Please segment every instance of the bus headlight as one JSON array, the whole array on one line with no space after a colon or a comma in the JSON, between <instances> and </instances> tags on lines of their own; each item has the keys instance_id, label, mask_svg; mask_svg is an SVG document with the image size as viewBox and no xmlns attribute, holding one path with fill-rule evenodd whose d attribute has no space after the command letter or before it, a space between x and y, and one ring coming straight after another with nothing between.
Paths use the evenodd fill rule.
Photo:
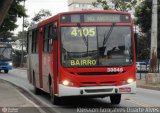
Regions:
<instances>
[{"instance_id":1,"label":"bus headlight","mask_svg":"<svg viewBox=\"0 0 160 113\"><path fill-rule=\"evenodd\" d=\"M130 78L130 79L127 80L128 83L132 83L134 80Z\"/></svg>"},{"instance_id":2,"label":"bus headlight","mask_svg":"<svg viewBox=\"0 0 160 113\"><path fill-rule=\"evenodd\" d=\"M12 62L8 62L8 63L11 67L13 64Z\"/></svg>"},{"instance_id":3,"label":"bus headlight","mask_svg":"<svg viewBox=\"0 0 160 113\"><path fill-rule=\"evenodd\" d=\"M74 83L67 80L65 80L61 82L63 85L68 86L74 86Z\"/></svg>"},{"instance_id":4,"label":"bus headlight","mask_svg":"<svg viewBox=\"0 0 160 113\"><path fill-rule=\"evenodd\" d=\"M61 83L64 85L68 86L69 85L69 81L65 80Z\"/></svg>"}]
</instances>

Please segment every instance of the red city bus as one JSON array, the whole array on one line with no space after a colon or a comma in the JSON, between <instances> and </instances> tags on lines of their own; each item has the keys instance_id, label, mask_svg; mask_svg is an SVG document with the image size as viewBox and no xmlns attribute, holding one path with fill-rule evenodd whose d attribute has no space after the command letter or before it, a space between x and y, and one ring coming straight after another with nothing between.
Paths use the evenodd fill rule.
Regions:
<instances>
[{"instance_id":1,"label":"red city bus","mask_svg":"<svg viewBox=\"0 0 160 113\"><path fill-rule=\"evenodd\" d=\"M133 28L133 24L130 13L125 12L104 10L100 11L90 10L92 11L78 11L61 13L48 19L41 22L37 25L33 27L28 29L28 78L30 82L35 88L35 93L39 94L42 90L51 94L51 102L54 104L58 104L62 101L62 97L86 96L93 97L104 97L109 96L112 104L119 104L121 100L121 94L131 94L135 93L136 87L136 62L134 38Z\"/></svg>"}]
</instances>

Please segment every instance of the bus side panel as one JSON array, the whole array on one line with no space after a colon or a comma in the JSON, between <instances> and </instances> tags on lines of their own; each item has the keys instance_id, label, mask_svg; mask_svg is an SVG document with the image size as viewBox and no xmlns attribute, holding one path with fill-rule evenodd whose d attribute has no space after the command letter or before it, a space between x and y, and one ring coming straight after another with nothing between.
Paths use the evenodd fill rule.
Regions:
<instances>
[{"instance_id":1,"label":"bus side panel","mask_svg":"<svg viewBox=\"0 0 160 113\"><path fill-rule=\"evenodd\" d=\"M40 88L43 88L43 82L42 78L43 80L42 73L43 73L42 68L42 59L43 45L43 30L42 32L40 27L39 34L39 38L38 42L39 42L38 48L39 56L39 80L38 81L40 85Z\"/></svg>"},{"instance_id":2,"label":"bus side panel","mask_svg":"<svg viewBox=\"0 0 160 113\"><path fill-rule=\"evenodd\" d=\"M28 46L27 50L28 48L28 52L27 63L27 75L29 82L33 84L32 74L31 69L31 46L32 40L31 42L32 37L32 33L30 30L27 38L28 38L28 45L26 46Z\"/></svg>"},{"instance_id":3,"label":"bus side panel","mask_svg":"<svg viewBox=\"0 0 160 113\"><path fill-rule=\"evenodd\" d=\"M32 83L34 86L36 83L36 87L39 87L40 83L39 85L39 75L38 77L39 73L39 69L38 66L39 68L39 63L38 58L39 60L38 55L39 54L34 52L33 54L32 50L34 45L32 41L33 39L33 31L29 31L28 47L28 78L31 84Z\"/></svg>"},{"instance_id":4,"label":"bus side panel","mask_svg":"<svg viewBox=\"0 0 160 113\"><path fill-rule=\"evenodd\" d=\"M35 81L32 82L36 82L36 86L39 87L39 81L38 83L39 79L39 75L38 77L39 73L38 65L39 67L38 58L38 54L31 54L31 67L32 71L31 69L32 76L36 77L32 80L36 79L35 80Z\"/></svg>"},{"instance_id":5,"label":"bus side panel","mask_svg":"<svg viewBox=\"0 0 160 113\"><path fill-rule=\"evenodd\" d=\"M53 57L52 53L46 53L44 54L43 55L43 69L42 67L43 71L43 90L47 92L49 92L49 81L48 83L49 78L48 77L53 75L52 71L53 72L52 66L53 68L53 60L52 55Z\"/></svg>"}]
</instances>

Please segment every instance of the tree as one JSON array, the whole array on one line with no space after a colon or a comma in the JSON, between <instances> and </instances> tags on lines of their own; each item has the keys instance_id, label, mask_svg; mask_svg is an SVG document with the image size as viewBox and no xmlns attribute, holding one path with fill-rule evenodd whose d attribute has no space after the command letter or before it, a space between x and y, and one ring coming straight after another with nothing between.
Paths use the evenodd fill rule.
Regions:
<instances>
[{"instance_id":1,"label":"tree","mask_svg":"<svg viewBox=\"0 0 160 113\"><path fill-rule=\"evenodd\" d=\"M0 3L0 25L1 25L10 7L13 1L14 0L1 0Z\"/></svg>"},{"instance_id":2,"label":"tree","mask_svg":"<svg viewBox=\"0 0 160 113\"><path fill-rule=\"evenodd\" d=\"M19 46L22 47L22 43L24 47L27 47L27 31L23 30L25 31L22 31L18 32L18 35L16 39L19 40L20 43Z\"/></svg>"},{"instance_id":3,"label":"tree","mask_svg":"<svg viewBox=\"0 0 160 113\"><path fill-rule=\"evenodd\" d=\"M3 38L4 39L12 36L11 31L12 31L19 26L16 24L17 18L18 17L23 17L21 16L27 17L26 11L23 5L21 5L21 2L25 1L23 0L14 0L12 3L12 4L9 10L7 15L6 16L1 26L0 27L0 38Z\"/></svg>"},{"instance_id":4,"label":"tree","mask_svg":"<svg viewBox=\"0 0 160 113\"><path fill-rule=\"evenodd\" d=\"M31 26L38 23L39 22L47 18L52 15L50 11L45 9L42 9L36 14L35 15L32 19L32 23L31 21L30 25Z\"/></svg>"},{"instance_id":5,"label":"tree","mask_svg":"<svg viewBox=\"0 0 160 113\"><path fill-rule=\"evenodd\" d=\"M150 47L149 49L150 45L150 38L148 34L142 34L138 36L137 39L137 53L138 57L137 55L137 60L140 60L149 59L150 51Z\"/></svg>"},{"instance_id":6,"label":"tree","mask_svg":"<svg viewBox=\"0 0 160 113\"><path fill-rule=\"evenodd\" d=\"M135 7L136 3L137 5L137 0L131 0L131 2L124 2L128 0L96 0L98 1L93 3L93 4L95 7L99 6L99 5L103 7L104 10L114 10L112 9L116 10L123 11L128 11ZM113 4L114 7L111 7L113 6L108 4Z\"/></svg>"},{"instance_id":7,"label":"tree","mask_svg":"<svg viewBox=\"0 0 160 113\"><path fill-rule=\"evenodd\" d=\"M17 33L19 34L15 37L15 43L13 44L15 49L14 50L15 54L14 55L13 62L15 67L22 66L21 62L20 61L22 55L25 56L26 54L27 40L27 31L23 30L25 31L21 31ZM25 62L26 64L26 57L24 57L23 60L23 66ZM22 52L21 48L22 49L23 46L23 50L26 50L24 51L23 52L22 54Z\"/></svg>"},{"instance_id":8,"label":"tree","mask_svg":"<svg viewBox=\"0 0 160 113\"><path fill-rule=\"evenodd\" d=\"M142 39L138 39L141 40L142 42L146 42L146 46L145 44L142 48L139 48L140 51L142 51L147 48L150 48L150 44L151 30L152 13L152 1L148 0L146 0L144 1L136 7L135 13L135 17L137 17L137 21L136 19L135 23L137 26L138 24L141 29L141 31L144 35ZM160 14L159 16L160 10L160 1L158 1L158 20L160 20ZM160 44L158 44L158 56L160 56ZM158 43L160 43L160 32L158 32ZM145 56L144 52L141 52L141 56L139 53L139 57L144 56ZM158 31L160 31L160 23L158 23ZM149 52L150 54L150 49L148 49L148 54ZM148 55L147 57L149 58L149 54ZM139 43L141 43L140 41Z\"/></svg>"}]
</instances>

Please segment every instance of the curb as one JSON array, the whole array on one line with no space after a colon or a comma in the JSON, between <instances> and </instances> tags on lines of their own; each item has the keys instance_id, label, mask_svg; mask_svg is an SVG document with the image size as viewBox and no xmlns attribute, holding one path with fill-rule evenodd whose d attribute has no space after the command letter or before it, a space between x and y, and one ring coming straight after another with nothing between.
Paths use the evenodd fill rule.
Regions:
<instances>
[{"instance_id":1,"label":"curb","mask_svg":"<svg viewBox=\"0 0 160 113\"><path fill-rule=\"evenodd\" d=\"M154 87L146 85L138 85L137 88L141 88L153 90L160 91L160 87Z\"/></svg>"},{"instance_id":2,"label":"curb","mask_svg":"<svg viewBox=\"0 0 160 113\"><path fill-rule=\"evenodd\" d=\"M42 109L39 111L42 111L44 113L59 113L59 112L52 108L53 107L48 104L44 102L35 95L29 91L29 90L24 87L20 86L15 83L8 81L4 79L0 79L10 84L19 90L20 92L21 93L26 96L26 98L33 100L35 101L33 102L41 108L36 107L38 108L36 109Z\"/></svg>"},{"instance_id":3,"label":"curb","mask_svg":"<svg viewBox=\"0 0 160 113\"><path fill-rule=\"evenodd\" d=\"M27 72L27 68L13 68L12 70L16 69L21 70L26 70Z\"/></svg>"}]
</instances>

